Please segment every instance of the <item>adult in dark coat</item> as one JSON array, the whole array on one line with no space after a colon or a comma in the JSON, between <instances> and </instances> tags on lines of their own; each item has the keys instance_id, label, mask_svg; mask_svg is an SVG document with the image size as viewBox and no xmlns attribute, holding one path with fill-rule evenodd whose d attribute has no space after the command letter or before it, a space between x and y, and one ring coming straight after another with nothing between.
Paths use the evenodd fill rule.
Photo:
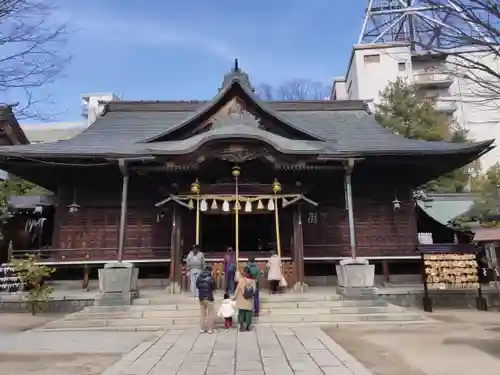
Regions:
<instances>
[{"instance_id":1,"label":"adult in dark coat","mask_svg":"<svg viewBox=\"0 0 500 375\"><path fill-rule=\"evenodd\" d=\"M200 304L200 328L201 332L213 333L214 331L213 327L215 315L214 314L214 291L216 287L215 281L212 274L212 269L210 265L207 264L196 280L196 288L198 289L198 293Z\"/></svg>"}]
</instances>

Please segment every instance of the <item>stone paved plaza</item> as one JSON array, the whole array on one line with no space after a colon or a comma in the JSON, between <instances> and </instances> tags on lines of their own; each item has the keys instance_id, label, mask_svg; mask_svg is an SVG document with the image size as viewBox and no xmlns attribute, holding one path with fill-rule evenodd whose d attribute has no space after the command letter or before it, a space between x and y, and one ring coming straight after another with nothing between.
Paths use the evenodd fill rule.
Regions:
<instances>
[{"instance_id":1,"label":"stone paved plaza","mask_svg":"<svg viewBox=\"0 0 500 375\"><path fill-rule=\"evenodd\" d=\"M318 328L259 327L250 332L220 331L214 334L201 334L196 329L173 331L168 331L154 340L150 340L140 344L105 371L102 375L260 375L291 375L295 374L312 375L372 375L369 371Z\"/></svg>"}]
</instances>

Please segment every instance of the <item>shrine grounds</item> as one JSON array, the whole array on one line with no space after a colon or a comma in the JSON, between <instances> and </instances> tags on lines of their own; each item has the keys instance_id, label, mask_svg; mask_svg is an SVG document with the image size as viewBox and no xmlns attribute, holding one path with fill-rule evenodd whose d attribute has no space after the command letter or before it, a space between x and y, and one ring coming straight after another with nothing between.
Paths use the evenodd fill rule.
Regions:
<instances>
[{"instance_id":1,"label":"shrine grounds","mask_svg":"<svg viewBox=\"0 0 500 375\"><path fill-rule=\"evenodd\" d=\"M439 310L429 315L439 322L435 323L412 325L391 325L375 324L324 328L325 332L375 375L467 375L481 370L490 375L500 375L500 312L481 312L473 310ZM28 331L48 321L58 318L59 315L41 315L33 317L26 314L4 314L0 314L0 361L2 375L97 375L102 373L140 345L157 340L162 333L136 332L63 331L58 332ZM240 371L235 374L265 374L260 371Z\"/></svg>"}]
</instances>

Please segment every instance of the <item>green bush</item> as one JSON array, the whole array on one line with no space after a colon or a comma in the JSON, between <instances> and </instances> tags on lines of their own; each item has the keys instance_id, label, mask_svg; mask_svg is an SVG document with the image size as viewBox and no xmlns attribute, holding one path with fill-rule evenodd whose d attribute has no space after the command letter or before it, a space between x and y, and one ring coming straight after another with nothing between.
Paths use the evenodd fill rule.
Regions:
<instances>
[{"instance_id":1,"label":"green bush","mask_svg":"<svg viewBox=\"0 0 500 375\"><path fill-rule=\"evenodd\" d=\"M25 288L26 294L24 298L24 302L29 312L34 315L41 311L50 300L51 293L53 292L53 288L45 285L44 283L44 279L50 276L55 270L55 269L37 263L37 259L34 255L26 254L24 258L12 260L10 264L13 267L15 275L19 277Z\"/></svg>"}]
</instances>

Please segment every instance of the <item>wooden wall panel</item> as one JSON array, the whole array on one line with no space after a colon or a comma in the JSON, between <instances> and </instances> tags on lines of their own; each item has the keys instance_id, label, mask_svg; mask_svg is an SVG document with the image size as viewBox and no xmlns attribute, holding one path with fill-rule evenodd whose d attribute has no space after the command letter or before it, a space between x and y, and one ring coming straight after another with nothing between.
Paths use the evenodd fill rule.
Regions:
<instances>
[{"instance_id":1,"label":"wooden wall panel","mask_svg":"<svg viewBox=\"0 0 500 375\"><path fill-rule=\"evenodd\" d=\"M76 214L61 212L59 216L60 225L58 235L59 243L54 245L53 258L59 260L81 260L85 259L98 260L116 260L118 244L120 212L119 208L104 208L83 208ZM169 257L170 251L170 215L165 214L163 218L156 215L154 210L144 210L132 208L128 210L125 238L124 259L130 260L137 259L164 259Z\"/></svg>"},{"instance_id":2,"label":"wooden wall panel","mask_svg":"<svg viewBox=\"0 0 500 375\"><path fill-rule=\"evenodd\" d=\"M369 189L354 189L353 196L355 226L357 249L357 256L383 256L414 255L417 239L414 205L407 195L402 194L397 198L401 200L401 209L394 212L392 202L395 196L383 190L384 186L371 184ZM350 255L348 218L344 199L343 199L331 200L324 203L319 199L319 207L306 206L302 215L302 220L304 224L304 257L341 257ZM337 191L336 197L340 196Z\"/></svg>"}]
</instances>

